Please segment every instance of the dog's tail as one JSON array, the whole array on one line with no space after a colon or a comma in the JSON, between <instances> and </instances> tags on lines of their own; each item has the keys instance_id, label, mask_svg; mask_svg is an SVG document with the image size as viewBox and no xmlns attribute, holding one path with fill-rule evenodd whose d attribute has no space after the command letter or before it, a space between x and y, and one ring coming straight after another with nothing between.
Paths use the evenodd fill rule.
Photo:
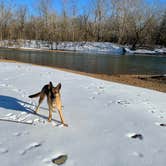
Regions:
<instances>
[{"instance_id":1,"label":"dog's tail","mask_svg":"<svg viewBox=\"0 0 166 166\"><path fill-rule=\"evenodd\" d=\"M29 96L29 98L33 98L38 97L40 96L41 92L34 94Z\"/></svg>"}]
</instances>

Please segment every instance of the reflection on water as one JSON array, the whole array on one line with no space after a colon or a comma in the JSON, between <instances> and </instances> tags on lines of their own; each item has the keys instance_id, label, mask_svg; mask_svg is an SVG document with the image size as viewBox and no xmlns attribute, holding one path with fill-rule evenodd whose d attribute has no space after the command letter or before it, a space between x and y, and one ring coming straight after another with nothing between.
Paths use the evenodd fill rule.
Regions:
<instances>
[{"instance_id":1,"label":"reflection on water","mask_svg":"<svg viewBox=\"0 0 166 166\"><path fill-rule=\"evenodd\" d=\"M42 65L64 68L80 71L92 73L112 74L165 74L166 72L166 57L158 56L142 56L136 55L132 56L124 55L117 56L111 55L91 54L75 53L69 53L40 51L32 51L4 49L0 49L0 57L6 59L14 60L24 62Z\"/></svg>"}]
</instances>

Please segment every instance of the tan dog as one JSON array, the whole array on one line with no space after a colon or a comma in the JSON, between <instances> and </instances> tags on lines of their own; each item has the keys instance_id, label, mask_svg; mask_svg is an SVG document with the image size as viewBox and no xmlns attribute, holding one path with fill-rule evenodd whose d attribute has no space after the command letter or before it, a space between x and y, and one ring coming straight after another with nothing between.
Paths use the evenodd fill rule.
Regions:
<instances>
[{"instance_id":1,"label":"tan dog","mask_svg":"<svg viewBox=\"0 0 166 166\"><path fill-rule=\"evenodd\" d=\"M47 97L47 101L49 109L49 114L48 121L50 122L52 119L52 114L53 110L57 108L58 111L61 119L61 123L65 126L67 127L68 125L64 123L64 119L62 113L62 106L60 92L61 86L60 82L56 87L53 87L53 85L51 81L50 83L46 85L42 88L41 92L39 92L35 94L28 96L31 98L40 97L39 100L38 106L37 107L35 111L36 114L39 110L39 108L41 104L45 97L46 95Z\"/></svg>"}]
</instances>

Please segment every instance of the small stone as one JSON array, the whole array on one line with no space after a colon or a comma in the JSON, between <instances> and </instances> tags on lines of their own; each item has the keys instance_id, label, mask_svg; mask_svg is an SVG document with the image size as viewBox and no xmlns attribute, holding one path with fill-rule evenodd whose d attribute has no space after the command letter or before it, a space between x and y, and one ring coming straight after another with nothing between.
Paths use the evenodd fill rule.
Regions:
<instances>
[{"instance_id":1,"label":"small stone","mask_svg":"<svg viewBox=\"0 0 166 166\"><path fill-rule=\"evenodd\" d=\"M68 157L67 155L61 155L56 158L52 159L52 161L54 164L61 165L65 163Z\"/></svg>"}]
</instances>

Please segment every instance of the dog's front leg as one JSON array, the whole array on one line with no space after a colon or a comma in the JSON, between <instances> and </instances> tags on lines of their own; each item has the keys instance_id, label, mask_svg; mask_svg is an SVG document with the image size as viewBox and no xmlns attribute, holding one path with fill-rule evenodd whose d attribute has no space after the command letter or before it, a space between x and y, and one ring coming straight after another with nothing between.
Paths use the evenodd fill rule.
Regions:
<instances>
[{"instance_id":1,"label":"dog's front leg","mask_svg":"<svg viewBox=\"0 0 166 166\"><path fill-rule=\"evenodd\" d=\"M64 120L62 112L62 107L60 106L61 107L57 108L60 116L61 122L64 126L68 127L68 124L65 123Z\"/></svg>"},{"instance_id":2,"label":"dog's front leg","mask_svg":"<svg viewBox=\"0 0 166 166\"><path fill-rule=\"evenodd\" d=\"M51 122L52 118L52 109L49 105L49 114L48 121Z\"/></svg>"},{"instance_id":3,"label":"dog's front leg","mask_svg":"<svg viewBox=\"0 0 166 166\"><path fill-rule=\"evenodd\" d=\"M41 103L39 101L39 103L35 111L35 113L36 115L39 110L39 108Z\"/></svg>"}]
</instances>

